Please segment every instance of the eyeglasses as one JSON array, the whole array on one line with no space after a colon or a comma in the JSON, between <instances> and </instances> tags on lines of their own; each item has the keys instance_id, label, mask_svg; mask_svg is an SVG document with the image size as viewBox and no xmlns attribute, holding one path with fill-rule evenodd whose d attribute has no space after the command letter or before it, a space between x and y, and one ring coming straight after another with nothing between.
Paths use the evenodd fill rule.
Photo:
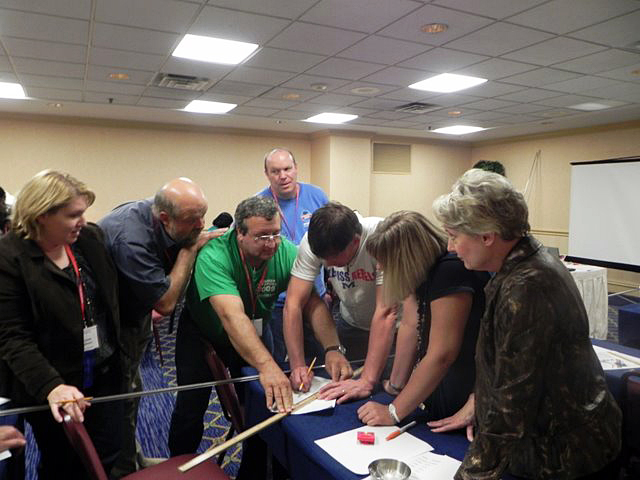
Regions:
<instances>
[{"instance_id":1,"label":"eyeglasses","mask_svg":"<svg viewBox=\"0 0 640 480\"><path fill-rule=\"evenodd\" d=\"M279 233L277 234L267 235L263 235L254 237L254 240L259 243L265 244L270 241L272 241L277 242L281 240L281 234Z\"/></svg>"}]
</instances>

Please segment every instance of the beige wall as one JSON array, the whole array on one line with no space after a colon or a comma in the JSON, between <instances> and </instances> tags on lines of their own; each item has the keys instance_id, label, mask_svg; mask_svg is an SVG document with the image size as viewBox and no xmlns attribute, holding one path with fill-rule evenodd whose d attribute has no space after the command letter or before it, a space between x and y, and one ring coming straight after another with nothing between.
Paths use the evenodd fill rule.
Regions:
<instances>
[{"instance_id":1,"label":"beige wall","mask_svg":"<svg viewBox=\"0 0 640 480\"><path fill-rule=\"evenodd\" d=\"M560 247L561 253L567 253L568 244L569 212L571 162L595 160L640 155L640 127L636 124L607 129L597 129L569 132L563 135L514 140L475 146L472 150L469 166L480 160L493 160L503 162L508 177L517 188L524 190L537 150L541 151L538 167L533 171L531 195L528 200L530 211L531 226L534 233L545 245ZM621 271L609 270L609 282L612 289L619 289L633 286L637 287L640 283L640 275Z\"/></svg>"},{"instance_id":2,"label":"beige wall","mask_svg":"<svg viewBox=\"0 0 640 480\"><path fill-rule=\"evenodd\" d=\"M7 190L15 194L24 183L41 169L49 168L67 171L88 184L97 194L96 204L86 212L89 220L97 220L114 207L126 201L151 196L167 180L177 176L188 176L201 185L209 200L208 224L221 210L233 213L238 202L268 185L263 172L263 155L274 146L286 146L295 152L301 181L310 181L310 141L305 138L291 138L181 130L148 126L129 126L125 128L109 125L55 122L41 120L2 119L0 123L2 142L0 146L0 163L3 169L0 184Z\"/></svg>"}]
</instances>

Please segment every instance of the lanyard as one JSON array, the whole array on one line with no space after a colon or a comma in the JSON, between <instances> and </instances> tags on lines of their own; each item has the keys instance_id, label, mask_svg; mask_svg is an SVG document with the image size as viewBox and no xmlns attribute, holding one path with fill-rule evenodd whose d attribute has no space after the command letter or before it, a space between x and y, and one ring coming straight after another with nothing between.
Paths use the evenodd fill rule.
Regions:
<instances>
[{"instance_id":1,"label":"lanyard","mask_svg":"<svg viewBox=\"0 0 640 480\"><path fill-rule=\"evenodd\" d=\"M287 220L282 210L281 210L277 196L274 193L271 187L269 187L271 194L274 199L279 212L287 230L290 236L290 240L295 244L296 230L296 224L298 216L298 212L299 194L300 189L299 184L296 184L296 203L295 205L293 230L289 225Z\"/></svg>"},{"instance_id":2,"label":"lanyard","mask_svg":"<svg viewBox=\"0 0 640 480\"><path fill-rule=\"evenodd\" d=\"M256 311L257 299L258 292L260 291L266 277L268 269L268 263L264 268L263 272L257 284L255 293L254 294L251 278L245 259L242 249L238 245L238 249L241 257L248 289L249 291L251 302L252 307L251 318L254 319Z\"/></svg>"},{"instance_id":3,"label":"lanyard","mask_svg":"<svg viewBox=\"0 0 640 480\"><path fill-rule=\"evenodd\" d=\"M65 245L65 250L68 256L73 268L76 275L77 280L76 282L78 290L78 294L80 301L83 324L86 328L87 324L85 314L85 296L83 284L81 280L80 271L75 257L69 245Z\"/></svg>"}]
</instances>

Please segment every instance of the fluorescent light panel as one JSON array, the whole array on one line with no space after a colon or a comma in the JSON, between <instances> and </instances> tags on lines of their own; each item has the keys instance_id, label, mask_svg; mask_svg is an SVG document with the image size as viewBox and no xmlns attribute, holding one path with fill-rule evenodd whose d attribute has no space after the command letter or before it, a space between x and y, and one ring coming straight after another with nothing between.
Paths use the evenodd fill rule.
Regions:
<instances>
[{"instance_id":1,"label":"fluorescent light panel","mask_svg":"<svg viewBox=\"0 0 640 480\"><path fill-rule=\"evenodd\" d=\"M469 88L486 82L488 80L483 78L454 74L445 73L421 81L410 85L409 88L434 92L447 93L453 92Z\"/></svg>"},{"instance_id":2,"label":"fluorescent light panel","mask_svg":"<svg viewBox=\"0 0 640 480\"><path fill-rule=\"evenodd\" d=\"M231 64L237 64L241 62L257 49L259 45L255 44L210 37L186 34L175 50L172 55L177 57L212 63Z\"/></svg>"},{"instance_id":3,"label":"fluorescent light panel","mask_svg":"<svg viewBox=\"0 0 640 480\"><path fill-rule=\"evenodd\" d=\"M355 115L347 114L333 113L325 112L308 118L303 121L316 123L337 124L341 124L353 120L359 116Z\"/></svg>"},{"instance_id":4,"label":"fluorescent light panel","mask_svg":"<svg viewBox=\"0 0 640 480\"><path fill-rule=\"evenodd\" d=\"M590 102L586 102L588 103L583 103L570 106L568 108L585 111L594 111L611 108L611 105L607 105L602 103Z\"/></svg>"},{"instance_id":5,"label":"fluorescent light panel","mask_svg":"<svg viewBox=\"0 0 640 480\"><path fill-rule=\"evenodd\" d=\"M0 98L24 99L26 96L22 87L20 84L16 83L0 82Z\"/></svg>"},{"instance_id":6,"label":"fluorescent light panel","mask_svg":"<svg viewBox=\"0 0 640 480\"><path fill-rule=\"evenodd\" d=\"M219 114L226 113L231 110L237 106L237 104L226 103L210 101L197 100L193 100L182 110L194 113Z\"/></svg>"},{"instance_id":7,"label":"fluorescent light panel","mask_svg":"<svg viewBox=\"0 0 640 480\"><path fill-rule=\"evenodd\" d=\"M453 126L444 127L433 130L433 132L438 133L457 135L461 135L475 132L485 130L485 128L472 126L458 125Z\"/></svg>"}]
</instances>

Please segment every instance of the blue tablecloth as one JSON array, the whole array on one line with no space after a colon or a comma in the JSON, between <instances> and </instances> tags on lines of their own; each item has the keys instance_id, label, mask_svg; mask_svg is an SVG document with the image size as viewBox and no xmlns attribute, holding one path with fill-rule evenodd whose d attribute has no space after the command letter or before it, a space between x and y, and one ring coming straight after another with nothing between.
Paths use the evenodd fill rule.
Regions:
<instances>
[{"instance_id":1,"label":"blue tablecloth","mask_svg":"<svg viewBox=\"0 0 640 480\"><path fill-rule=\"evenodd\" d=\"M261 432L261 437L266 441L273 453L283 466L289 471L291 479L336 479L353 480L362 478L344 467L314 443L315 440L363 426L357 417L356 410L369 399L336 406L337 408L310 414L289 416ZM445 454L462 461L469 443L462 431L443 434L432 433L422 421L412 429L410 433L434 446L434 453ZM265 407L264 391L258 381L254 381L247 385L246 408L245 412L247 426L252 426L272 415ZM628 369L605 371L608 386L618 402L622 391L622 377ZM640 357L640 350L635 349L600 340L594 340L592 344ZM386 404L390 402L392 397L382 391L373 395L373 400ZM257 372L251 368L244 368L243 374L252 375ZM514 478L505 475L504 478ZM411 420L407 418L404 423Z\"/></svg>"}]
</instances>

